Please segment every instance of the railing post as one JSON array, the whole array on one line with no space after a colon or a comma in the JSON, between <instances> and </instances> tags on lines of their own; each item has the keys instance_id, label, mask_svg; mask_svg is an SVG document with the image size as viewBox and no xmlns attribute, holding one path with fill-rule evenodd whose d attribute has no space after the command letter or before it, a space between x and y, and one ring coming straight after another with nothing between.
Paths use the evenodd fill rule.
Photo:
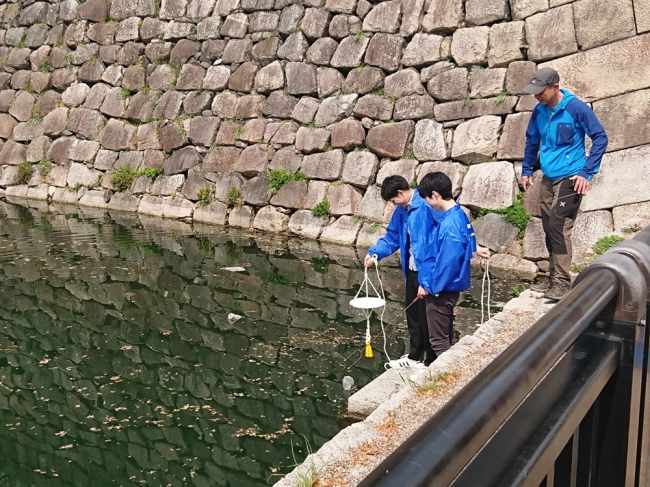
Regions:
<instances>
[{"instance_id":1,"label":"railing post","mask_svg":"<svg viewBox=\"0 0 650 487\"><path fill-rule=\"evenodd\" d=\"M595 485L605 487L616 485L635 487L638 478L644 475L645 464L640 459L647 458L647 452L642 449L640 440L645 435L650 438L646 422L642 421L647 361L646 311L650 278L650 246L638 241L630 241L616 246L585 269L576 280L576 285L591 272L604 268L615 272L619 278L620 287L615 308L606 309L599 320L601 328L610 327L610 338L621 342L621 364L596 405L599 412L597 420L600 426L596 430L598 450L595 455L596 465Z\"/></svg>"}]
</instances>

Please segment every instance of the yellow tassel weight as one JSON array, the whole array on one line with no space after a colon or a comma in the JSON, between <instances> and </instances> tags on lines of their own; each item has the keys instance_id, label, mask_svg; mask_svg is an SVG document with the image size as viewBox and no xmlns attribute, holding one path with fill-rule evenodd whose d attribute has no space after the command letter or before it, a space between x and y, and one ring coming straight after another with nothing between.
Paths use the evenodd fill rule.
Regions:
<instances>
[{"instance_id":1,"label":"yellow tassel weight","mask_svg":"<svg viewBox=\"0 0 650 487\"><path fill-rule=\"evenodd\" d=\"M370 343L368 343L367 345L366 343L364 355L367 358L373 358L373 351L372 347Z\"/></svg>"}]
</instances>

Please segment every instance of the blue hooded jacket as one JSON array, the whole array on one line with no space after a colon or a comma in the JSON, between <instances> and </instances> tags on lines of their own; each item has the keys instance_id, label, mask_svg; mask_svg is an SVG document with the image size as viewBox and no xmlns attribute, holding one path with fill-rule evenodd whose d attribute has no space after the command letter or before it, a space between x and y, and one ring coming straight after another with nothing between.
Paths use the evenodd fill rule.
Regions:
<instances>
[{"instance_id":1,"label":"blue hooded jacket","mask_svg":"<svg viewBox=\"0 0 650 487\"><path fill-rule=\"evenodd\" d=\"M540 159L542 172L547 179L554 181L578 175L589 180L599 171L601 160L608 143L608 139L604 129L591 109L573 94L563 89L563 98L554 111L539 103L532 112L526 133L526 144L522 172L522 176L533 176L532 169L541 145ZM588 159L585 150L585 134L591 138L593 144Z\"/></svg>"},{"instance_id":2,"label":"blue hooded jacket","mask_svg":"<svg viewBox=\"0 0 650 487\"><path fill-rule=\"evenodd\" d=\"M375 246L368 249L368 255L377 255L378 261L390 255L399 249L401 253L402 269L406 277L408 269L409 251L407 244L407 239L410 229L410 242L416 266L420 270L426 254L428 244L434 231L434 211L419 194L418 190L414 190L409 210L397 205L390 222L385 235L379 239Z\"/></svg>"},{"instance_id":3,"label":"blue hooded jacket","mask_svg":"<svg viewBox=\"0 0 650 487\"><path fill-rule=\"evenodd\" d=\"M470 262L473 254L477 247L474 230L466 215L458 204L448 210L435 215L436 227L428 246L426 256L418 276L420 285L431 294L436 294L442 292L464 291L470 288L471 270Z\"/></svg>"}]
</instances>

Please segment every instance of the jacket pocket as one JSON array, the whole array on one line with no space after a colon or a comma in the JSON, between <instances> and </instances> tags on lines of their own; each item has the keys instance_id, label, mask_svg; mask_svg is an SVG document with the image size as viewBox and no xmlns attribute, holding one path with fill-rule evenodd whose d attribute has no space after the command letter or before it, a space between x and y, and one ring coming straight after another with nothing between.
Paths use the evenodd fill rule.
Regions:
<instances>
[{"instance_id":1,"label":"jacket pocket","mask_svg":"<svg viewBox=\"0 0 650 487\"><path fill-rule=\"evenodd\" d=\"M561 146L570 145L573 143L574 135L574 128L573 124L567 123L558 123L556 133L556 146Z\"/></svg>"}]
</instances>

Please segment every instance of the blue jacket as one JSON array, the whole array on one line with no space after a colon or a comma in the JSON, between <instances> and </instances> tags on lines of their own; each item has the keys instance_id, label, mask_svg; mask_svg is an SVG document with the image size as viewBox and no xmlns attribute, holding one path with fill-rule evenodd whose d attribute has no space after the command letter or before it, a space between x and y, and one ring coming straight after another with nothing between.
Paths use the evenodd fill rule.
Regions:
<instances>
[{"instance_id":1,"label":"blue jacket","mask_svg":"<svg viewBox=\"0 0 650 487\"><path fill-rule=\"evenodd\" d=\"M419 270L423 262L427 247L434 230L434 211L419 194L415 189L409 210L397 205L385 235L379 239L376 245L367 250L369 255L377 255L378 260L385 258L399 249L401 253L402 269L405 277L408 271L409 251L406 240L410 229L410 242L416 266Z\"/></svg>"},{"instance_id":2,"label":"blue jacket","mask_svg":"<svg viewBox=\"0 0 650 487\"><path fill-rule=\"evenodd\" d=\"M426 256L422 265L419 269L419 281L421 286L431 294L436 294L441 292L464 291L470 288L471 269L470 262L473 254L477 247L474 230L466 215L458 204L445 212L435 214L436 226L427 248Z\"/></svg>"},{"instance_id":3,"label":"blue jacket","mask_svg":"<svg viewBox=\"0 0 650 487\"><path fill-rule=\"evenodd\" d=\"M540 159L542 172L547 179L554 181L578 175L589 180L599 171L601 160L608 143L608 139L604 129L591 109L573 94L563 89L563 97L554 113L545 105L539 104L533 109L526 133L526 144L522 172L522 176L533 176L532 169L541 145ZM588 159L585 150L585 133L591 138L593 144Z\"/></svg>"}]
</instances>

